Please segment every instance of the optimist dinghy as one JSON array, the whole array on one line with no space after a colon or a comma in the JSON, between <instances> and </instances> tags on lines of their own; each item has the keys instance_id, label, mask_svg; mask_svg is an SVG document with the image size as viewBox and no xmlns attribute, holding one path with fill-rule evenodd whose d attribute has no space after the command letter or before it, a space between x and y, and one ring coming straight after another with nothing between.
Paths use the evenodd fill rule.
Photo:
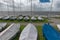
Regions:
<instances>
[{"instance_id":1,"label":"optimist dinghy","mask_svg":"<svg viewBox=\"0 0 60 40\"><path fill-rule=\"evenodd\" d=\"M43 33L46 39L49 40L60 40L60 33L53 28L50 24L44 24L43 29Z\"/></svg>"},{"instance_id":2,"label":"optimist dinghy","mask_svg":"<svg viewBox=\"0 0 60 40\"><path fill-rule=\"evenodd\" d=\"M37 40L37 30L33 24L29 23L24 29L21 33L19 40Z\"/></svg>"}]
</instances>

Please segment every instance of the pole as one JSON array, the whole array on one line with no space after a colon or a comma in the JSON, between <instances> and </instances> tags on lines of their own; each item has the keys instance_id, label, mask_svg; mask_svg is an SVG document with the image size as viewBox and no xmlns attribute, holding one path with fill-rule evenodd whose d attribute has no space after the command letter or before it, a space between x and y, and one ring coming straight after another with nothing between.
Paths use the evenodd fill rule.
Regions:
<instances>
[{"instance_id":1,"label":"pole","mask_svg":"<svg viewBox=\"0 0 60 40\"><path fill-rule=\"evenodd\" d=\"M21 0L20 1L20 13L22 16L21 7Z\"/></svg>"},{"instance_id":2,"label":"pole","mask_svg":"<svg viewBox=\"0 0 60 40\"><path fill-rule=\"evenodd\" d=\"M52 7L53 9L52 5L53 7L53 0L52 1L50 11L51 13L52 11Z\"/></svg>"},{"instance_id":3,"label":"pole","mask_svg":"<svg viewBox=\"0 0 60 40\"><path fill-rule=\"evenodd\" d=\"M31 17L32 15L32 0L31 1Z\"/></svg>"},{"instance_id":4,"label":"pole","mask_svg":"<svg viewBox=\"0 0 60 40\"><path fill-rule=\"evenodd\" d=\"M0 12L1 12L1 16L3 16L3 14L2 14L2 7L1 7ZM0 5L1 6L1 5Z\"/></svg>"},{"instance_id":5,"label":"pole","mask_svg":"<svg viewBox=\"0 0 60 40\"><path fill-rule=\"evenodd\" d=\"M14 0L13 1L13 11L15 17L15 11L14 4Z\"/></svg>"},{"instance_id":6,"label":"pole","mask_svg":"<svg viewBox=\"0 0 60 40\"><path fill-rule=\"evenodd\" d=\"M32 18L32 0L31 1L31 16ZM31 24L32 22L30 18L30 20Z\"/></svg>"},{"instance_id":7,"label":"pole","mask_svg":"<svg viewBox=\"0 0 60 40\"><path fill-rule=\"evenodd\" d=\"M53 12L52 11L53 6L52 8L53 4L53 0L51 1L51 5L50 10L48 16L48 18L49 20L51 15L49 14ZM48 22L49 24L49 21Z\"/></svg>"},{"instance_id":8,"label":"pole","mask_svg":"<svg viewBox=\"0 0 60 40\"><path fill-rule=\"evenodd\" d=\"M7 11L9 17L9 7L7 2L7 7L8 13Z\"/></svg>"}]
</instances>

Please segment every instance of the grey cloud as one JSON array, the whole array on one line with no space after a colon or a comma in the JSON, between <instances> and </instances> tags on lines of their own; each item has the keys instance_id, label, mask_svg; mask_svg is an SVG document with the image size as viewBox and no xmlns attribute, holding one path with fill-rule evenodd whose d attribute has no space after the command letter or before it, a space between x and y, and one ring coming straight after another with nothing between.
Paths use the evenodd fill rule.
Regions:
<instances>
[{"instance_id":1,"label":"grey cloud","mask_svg":"<svg viewBox=\"0 0 60 40\"><path fill-rule=\"evenodd\" d=\"M60 2L57 2L56 5L57 8L60 8Z\"/></svg>"},{"instance_id":2,"label":"grey cloud","mask_svg":"<svg viewBox=\"0 0 60 40\"><path fill-rule=\"evenodd\" d=\"M0 10L2 6L2 11L3 9L7 10L7 8L6 7L8 7L9 10L12 11L14 7L15 11L20 11L21 10L21 11L31 11L31 0L28 0L28 2L29 4L25 5L24 3L17 3L17 2L14 2L14 6L13 6L13 1L12 0L7 0L2 2L8 3L6 4L0 2ZM32 6L32 9L33 11L50 11L51 6L48 4L44 6L40 6L40 4L38 2L35 2L35 1L38 1L38 0L33 0L32 2L34 2L32 3L33 6ZM53 11L59 11L60 9L59 8L60 8L60 1L59 2L56 2L56 4L53 4L54 6L53 9L52 9ZM45 6L47 6L46 8ZM27 1L27 0L26 1ZM35 2L35 3L34 3ZM54 2L53 2L54 3ZM8 4L8 5L7 5Z\"/></svg>"}]
</instances>

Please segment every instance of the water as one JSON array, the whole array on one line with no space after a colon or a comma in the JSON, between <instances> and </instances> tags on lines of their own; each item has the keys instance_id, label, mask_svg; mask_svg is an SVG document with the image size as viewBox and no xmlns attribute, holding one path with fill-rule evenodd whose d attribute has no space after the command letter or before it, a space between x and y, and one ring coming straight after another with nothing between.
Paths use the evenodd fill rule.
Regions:
<instances>
[{"instance_id":1,"label":"water","mask_svg":"<svg viewBox=\"0 0 60 40\"><path fill-rule=\"evenodd\" d=\"M19 11L12 12L14 11L0 11L0 16L8 16L15 15L13 16L24 15L30 15L30 16L33 15L31 16L36 15L49 15L47 14L52 15L60 15L60 12L49 12L51 13L47 12L45 12L39 11L41 12L37 11L33 11L31 15L31 13L30 11L18 12Z\"/></svg>"}]
</instances>

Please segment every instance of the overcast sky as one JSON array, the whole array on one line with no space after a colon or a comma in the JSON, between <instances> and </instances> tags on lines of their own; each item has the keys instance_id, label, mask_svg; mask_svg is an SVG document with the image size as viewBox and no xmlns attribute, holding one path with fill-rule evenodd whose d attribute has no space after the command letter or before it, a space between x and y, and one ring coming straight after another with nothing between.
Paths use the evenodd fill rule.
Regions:
<instances>
[{"instance_id":1,"label":"overcast sky","mask_svg":"<svg viewBox=\"0 0 60 40\"><path fill-rule=\"evenodd\" d=\"M13 0L15 1L11 0L0 0L0 11L3 10L4 11L8 11L6 10L11 11L13 11L13 9L16 11L31 11L31 0ZM52 11L60 11L60 0L53 0L53 2L52 4L52 0L50 0L50 3L40 3L39 0L32 0L32 10L35 11L50 11L51 9L51 3L52 5ZM13 5L13 3L14 3L14 4Z\"/></svg>"}]
</instances>

